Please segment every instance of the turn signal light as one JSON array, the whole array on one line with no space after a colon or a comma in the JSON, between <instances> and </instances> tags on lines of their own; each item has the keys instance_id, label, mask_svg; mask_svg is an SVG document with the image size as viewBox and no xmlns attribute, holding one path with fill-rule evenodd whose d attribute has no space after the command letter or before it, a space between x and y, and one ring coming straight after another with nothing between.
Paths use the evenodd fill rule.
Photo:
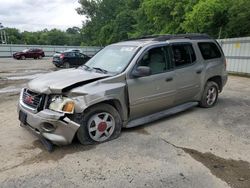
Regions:
<instances>
[{"instance_id":1,"label":"turn signal light","mask_svg":"<svg viewBox=\"0 0 250 188\"><path fill-rule=\"evenodd\" d=\"M70 113L73 113L74 109L74 102L70 101L66 103L63 107L62 111Z\"/></svg>"}]
</instances>

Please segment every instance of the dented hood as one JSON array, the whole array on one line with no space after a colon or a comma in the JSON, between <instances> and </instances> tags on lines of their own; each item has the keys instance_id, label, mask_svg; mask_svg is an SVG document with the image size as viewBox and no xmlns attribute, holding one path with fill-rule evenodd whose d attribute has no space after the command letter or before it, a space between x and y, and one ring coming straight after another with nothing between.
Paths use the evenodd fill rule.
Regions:
<instances>
[{"instance_id":1,"label":"dented hood","mask_svg":"<svg viewBox=\"0 0 250 188\"><path fill-rule=\"evenodd\" d=\"M90 83L109 76L110 75L99 73L97 73L93 71L88 71L81 69L65 69L67 70L62 70L42 75L42 76L36 78L28 83L28 87L35 92L48 94L53 93L60 93L65 92L76 87L82 86L82 85Z\"/></svg>"}]
</instances>

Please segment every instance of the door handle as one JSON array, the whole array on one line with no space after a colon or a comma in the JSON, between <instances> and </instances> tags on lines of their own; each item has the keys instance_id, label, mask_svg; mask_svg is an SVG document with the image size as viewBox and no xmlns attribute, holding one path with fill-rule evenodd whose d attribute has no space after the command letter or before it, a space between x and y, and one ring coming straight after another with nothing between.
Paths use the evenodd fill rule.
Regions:
<instances>
[{"instance_id":1,"label":"door handle","mask_svg":"<svg viewBox=\"0 0 250 188\"><path fill-rule=\"evenodd\" d=\"M196 73L199 74L202 72L202 69L198 70L197 69Z\"/></svg>"},{"instance_id":2,"label":"door handle","mask_svg":"<svg viewBox=\"0 0 250 188\"><path fill-rule=\"evenodd\" d=\"M165 81L168 82L172 81L174 79L171 77L168 78L167 77Z\"/></svg>"}]
</instances>

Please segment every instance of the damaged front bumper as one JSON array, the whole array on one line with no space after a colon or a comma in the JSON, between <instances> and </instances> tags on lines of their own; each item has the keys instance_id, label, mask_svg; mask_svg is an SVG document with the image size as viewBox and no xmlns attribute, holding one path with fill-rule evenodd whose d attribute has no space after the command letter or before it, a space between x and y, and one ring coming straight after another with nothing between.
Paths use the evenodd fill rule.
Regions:
<instances>
[{"instance_id":1,"label":"damaged front bumper","mask_svg":"<svg viewBox=\"0 0 250 188\"><path fill-rule=\"evenodd\" d=\"M18 109L19 119L21 123L25 127L29 129L37 135L46 139L52 142L53 144L58 145L66 145L71 143L80 125L66 117L64 113L57 112L47 109L45 109L36 113L30 111L29 107L27 107L19 101Z\"/></svg>"}]
</instances>

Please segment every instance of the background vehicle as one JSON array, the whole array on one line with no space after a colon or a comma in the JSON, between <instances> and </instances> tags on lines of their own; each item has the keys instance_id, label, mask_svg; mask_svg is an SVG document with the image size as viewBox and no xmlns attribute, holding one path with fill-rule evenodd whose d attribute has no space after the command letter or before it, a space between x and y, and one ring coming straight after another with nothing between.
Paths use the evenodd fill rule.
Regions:
<instances>
[{"instance_id":1,"label":"background vehicle","mask_svg":"<svg viewBox=\"0 0 250 188\"><path fill-rule=\"evenodd\" d=\"M84 65L76 69L62 70L39 77L29 83L29 88L25 88L21 93L19 107L19 120L28 128L34 129L45 138L56 144L70 144L76 134L81 144L88 144L99 143L114 139L119 136L122 127L129 128L153 121L198 105L204 108L209 108L215 105L219 95L227 81L227 74L224 54L217 42L206 35L195 34L150 36L109 45L99 52Z\"/></svg>"},{"instance_id":2,"label":"background vehicle","mask_svg":"<svg viewBox=\"0 0 250 188\"><path fill-rule=\"evenodd\" d=\"M45 55L45 54L43 50L41 49L37 49L33 48L35 49L26 49L20 52L17 52L13 54L13 58L18 59L24 60L24 59L28 58L41 59L46 56Z\"/></svg>"},{"instance_id":3,"label":"background vehicle","mask_svg":"<svg viewBox=\"0 0 250 188\"><path fill-rule=\"evenodd\" d=\"M56 52L53 56L53 61L52 59L53 64L57 67L62 67L66 68L75 67L85 64L90 58L90 57L82 53L81 54L79 50L66 50L68 51L60 52Z\"/></svg>"}]
</instances>

